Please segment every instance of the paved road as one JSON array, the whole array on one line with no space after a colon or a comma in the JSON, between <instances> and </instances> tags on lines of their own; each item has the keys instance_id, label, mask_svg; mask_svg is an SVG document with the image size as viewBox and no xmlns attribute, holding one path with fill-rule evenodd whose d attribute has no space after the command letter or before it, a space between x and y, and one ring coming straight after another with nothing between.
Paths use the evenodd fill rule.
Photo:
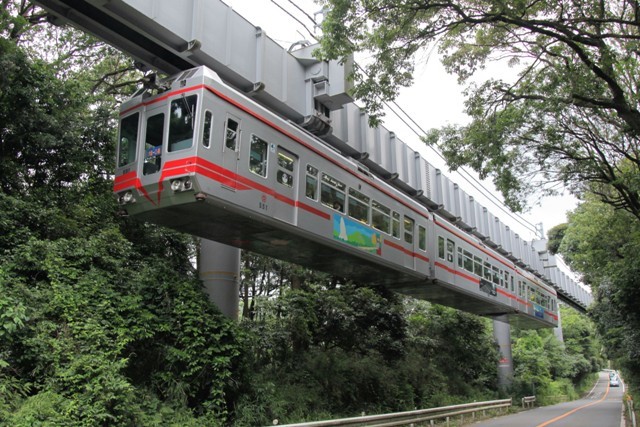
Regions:
<instances>
[{"instance_id":1,"label":"paved road","mask_svg":"<svg viewBox=\"0 0 640 427\"><path fill-rule=\"evenodd\" d=\"M609 375L605 372L601 372L598 381L591 392L584 398L571 402L567 402L556 405L538 408L515 414L473 424L474 427L598 427L620 427L621 423L623 391L622 387L609 388Z\"/></svg>"}]
</instances>

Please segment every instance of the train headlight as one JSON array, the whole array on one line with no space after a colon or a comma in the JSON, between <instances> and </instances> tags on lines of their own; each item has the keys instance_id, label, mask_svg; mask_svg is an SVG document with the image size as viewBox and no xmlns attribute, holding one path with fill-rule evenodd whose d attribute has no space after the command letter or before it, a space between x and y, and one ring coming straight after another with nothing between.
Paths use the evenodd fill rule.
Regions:
<instances>
[{"instance_id":1,"label":"train headlight","mask_svg":"<svg viewBox=\"0 0 640 427\"><path fill-rule=\"evenodd\" d=\"M125 192L120 194L118 198L120 204L122 205L134 203L136 200L131 190Z\"/></svg>"},{"instance_id":2,"label":"train headlight","mask_svg":"<svg viewBox=\"0 0 640 427\"><path fill-rule=\"evenodd\" d=\"M183 178L178 178L171 180L170 187L173 192L177 192L188 191L193 189L193 184L190 177L181 177Z\"/></svg>"}]
</instances>

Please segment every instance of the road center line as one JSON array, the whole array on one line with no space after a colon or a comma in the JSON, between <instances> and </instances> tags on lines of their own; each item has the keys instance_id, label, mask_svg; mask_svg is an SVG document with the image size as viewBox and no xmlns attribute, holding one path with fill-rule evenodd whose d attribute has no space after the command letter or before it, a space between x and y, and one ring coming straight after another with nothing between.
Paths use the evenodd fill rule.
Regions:
<instances>
[{"instance_id":1,"label":"road center line","mask_svg":"<svg viewBox=\"0 0 640 427\"><path fill-rule=\"evenodd\" d=\"M580 410L593 405L600 403L605 400L609 392L610 387L607 382L607 388L603 396L600 400L586 404L565 413L557 417L536 426L537 427L545 427L570 415Z\"/></svg>"}]
</instances>

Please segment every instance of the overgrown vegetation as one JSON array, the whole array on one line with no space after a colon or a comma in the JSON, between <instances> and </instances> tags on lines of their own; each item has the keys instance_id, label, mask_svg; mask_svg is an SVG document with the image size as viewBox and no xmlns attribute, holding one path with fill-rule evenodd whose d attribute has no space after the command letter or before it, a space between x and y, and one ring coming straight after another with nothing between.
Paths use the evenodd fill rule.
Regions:
<instances>
[{"instance_id":1,"label":"overgrown vegetation","mask_svg":"<svg viewBox=\"0 0 640 427\"><path fill-rule=\"evenodd\" d=\"M15 29L24 22L19 15L8 19L4 8L0 44L0 219L0 420L6 426L59 425L211 425L225 421L227 416L226 392L230 389L234 363L240 351L235 324L224 318L205 301L190 263L191 238L117 217L110 176L113 166L114 96L94 88L104 67L114 66L113 59L89 49L96 66L68 70L29 54L16 42L25 34Z\"/></svg>"},{"instance_id":2,"label":"overgrown vegetation","mask_svg":"<svg viewBox=\"0 0 640 427\"><path fill-rule=\"evenodd\" d=\"M586 317L565 306L561 306L563 342L558 341L552 330L532 331L518 331L512 335L513 345L513 354L515 369L514 396L535 395L540 404L545 405L578 398L585 389L591 389L596 378L594 374L603 367L604 361L601 355L599 342L595 338L595 327Z\"/></svg>"},{"instance_id":3,"label":"overgrown vegetation","mask_svg":"<svg viewBox=\"0 0 640 427\"><path fill-rule=\"evenodd\" d=\"M569 221L563 232L558 236L559 250L572 268L582 274L584 281L592 287L597 298L591 312L602 340L605 356L614 362L614 367L622 371L632 396L637 396L640 385L640 314L638 310L640 303L639 263L640 259L640 225L628 212L614 209L593 197L588 197L569 217Z\"/></svg>"},{"instance_id":4,"label":"overgrown vegetation","mask_svg":"<svg viewBox=\"0 0 640 427\"><path fill-rule=\"evenodd\" d=\"M423 302L405 301L383 289L373 289L335 281L318 274L314 280L305 282L302 290L289 289L277 298L258 301L258 320L245 320L242 324L253 339L253 346L247 349L245 364L258 381L249 385L237 405L237 425L252 425L270 423L274 419L293 421L317 419L327 416L388 412L440 405L495 395L496 367L497 356L491 333L484 319L441 307L431 306Z\"/></svg>"},{"instance_id":5,"label":"overgrown vegetation","mask_svg":"<svg viewBox=\"0 0 640 427\"><path fill-rule=\"evenodd\" d=\"M273 299L261 299L256 302L260 320L242 321L255 342L247 351L245 364L255 375L254 380L243 393L236 407L236 425L266 425L276 418L283 423L368 413L380 413L446 405L501 397L497 384L497 349L493 339L491 321L450 309L420 301L401 299L396 295L347 283L328 288L329 279L318 276L301 290L287 290L285 294ZM594 378L591 374L601 367L599 348L589 321L571 309L562 309L567 321L564 346L558 341L551 330L512 332L516 373L513 389L507 392L517 398L534 393L542 403L578 397L584 384L592 386Z\"/></svg>"},{"instance_id":6,"label":"overgrown vegetation","mask_svg":"<svg viewBox=\"0 0 640 427\"><path fill-rule=\"evenodd\" d=\"M239 323L223 318L207 300L191 264L195 242L189 236L119 217L111 191L116 104L140 77L132 69L130 61L89 38L69 30L40 26L43 17L26 2L4 1L0 25L0 207L0 426L176 426L257 425L359 414L402 410L497 397L496 374L497 353L489 320L352 283L251 254L244 254L243 320ZM593 330L584 318L565 310L565 347L561 346L550 331L513 331L516 370L515 393L529 394L529 385L537 386L537 393L569 393L599 366Z\"/></svg>"}]
</instances>

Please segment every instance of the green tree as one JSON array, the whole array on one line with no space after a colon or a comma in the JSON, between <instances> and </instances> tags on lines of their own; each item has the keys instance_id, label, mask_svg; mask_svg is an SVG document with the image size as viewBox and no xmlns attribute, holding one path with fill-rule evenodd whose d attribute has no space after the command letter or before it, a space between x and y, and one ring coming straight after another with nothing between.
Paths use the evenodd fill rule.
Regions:
<instances>
[{"instance_id":1,"label":"green tree","mask_svg":"<svg viewBox=\"0 0 640 427\"><path fill-rule=\"evenodd\" d=\"M547 233L548 242L547 243L547 248L552 255L557 254L565 232L567 227L566 223L560 224L551 228Z\"/></svg>"},{"instance_id":2,"label":"green tree","mask_svg":"<svg viewBox=\"0 0 640 427\"><path fill-rule=\"evenodd\" d=\"M50 425L217 425L226 421L228 398L239 378L231 378L239 347L235 326L208 303L191 265L194 244L192 238L146 224L140 224L118 217L110 177L114 167L115 98L109 93L122 75L104 77L103 73L119 61L92 55L105 51L89 49L86 67L76 68L74 61L50 63L35 53L38 28L30 26L28 2L3 2L0 26L0 63L3 69L0 86L0 424L13 426ZM57 45L62 56L66 45Z\"/></svg>"},{"instance_id":3,"label":"green tree","mask_svg":"<svg viewBox=\"0 0 640 427\"><path fill-rule=\"evenodd\" d=\"M594 379L592 374L600 368L597 363L592 365L591 360L592 343L596 343L595 334L587 334L583 339L589 342L591 348L584 352L572 343L567 345L567 341L572 342L573 338L566 339L564 344L559 341L551 330L528 330L520 331L516 330L513 348L514 368L514 393L518 396L535 394L541 405L556 403L559 396L565 396L571 399L577 398L585 386L591 387ZM565 328L568 337L574 337L576 324L570 324ZM578 315L572 309L568 308L562 312L569 317ZM582 316L582 323L589 325L588 320Z\"/></svg>"},{"instance_id":4,"label":"green tree","mask_svg":"<svg viewBox=\"0 0 640 427\"><path fill-rule=\"evenodd\" d=\"M330 10L322 25L324 33L320 55L326 58L345 58L355 52L367 52L371 60L355 73L355 95L364 101L371 112L380 112L382 101L396 98L399 86L410 85L415 62L426 47L437 45L446 69L465 83L493 59L517 67L517 79L506 81L492 79L467 87L467 112L472 120L468 126L449 126L424 137L429 144L439 144L452 169L467 165L478 171L481 178L491 177L509 205L516 210L522 209L533 191L552 195L560 183L578 195L588 191L598 194L603 201L640 218L640 199L638 195L640 116L637 91L637 7L634 1L620 0L603 2L598 0L522 2L485 0L477 1L458 0L401 2L389 0L368 1L324 0Z\"/></svg>"},{"instance_id":5,"label":"green tree","mask_svg":"<svg viewBox=\"0 0 640 427\"><path fill-rule=\"evenodd\" d=\"M514 374L518 381L522 383L524 387L530 387L529 392L535 394L536 390L549 384L551 380L551 365L548 355L545 351L543 339L536 331L524 331L520 337L515 342L513 346L512 351L514 362Z\"/></svg>"},{"instance_id":6,"label":"green tree","mask_svg":"<svg viewBox=\"0 0 640 427\"><path fill-rule=\"evenodd\" d=\"M596 326L589 317L565 306L561 306L561 310L564 344L567 353L571 359L572 368L570 373L570 377L575 384L579 384L587 378L590 373L595 372L603 366L601 351L601 342L596 330Z\"/></svg>"},{"instance_id":7,"label":"green tree","mask_svg":"<svg viewBox=\"0 0 640 427\"><path fill-rule=\"evenodd\" d=\"M584 281L593 288L597 301L592 308L591 313L603 340L608 357L618 362L627 372L629 380L636 384L640 384L640 364L638 363L640 319L637 308L640 304L639 264L640 260L640 228L632 215L625 211L614 209L593 197L589 197L569 215L568 227L559 249L564 258L572 269L581 273Z\"/></svg>"},{"instance_id":8,"label":"green tree","mask_svg":"<svg viewBox=\"0 0 640 427\"><path fill-rule=\"evenodd\" d=\"M495 397L497 355L491 329L485 319L422 301L402 298L384 289L361 286L325 275L308 273L298 289L285 288L271 299L257 299L254 319L242 322L253 344L245 353L243 369L251 372L252 381L246 383L236 407L235 425L254 425L267 423L274 419L285 422L352 416L362 412L379 413L442 405ZM288 267L280 270L285 273L292 270Z\"/></svg>"}]
</instances>

